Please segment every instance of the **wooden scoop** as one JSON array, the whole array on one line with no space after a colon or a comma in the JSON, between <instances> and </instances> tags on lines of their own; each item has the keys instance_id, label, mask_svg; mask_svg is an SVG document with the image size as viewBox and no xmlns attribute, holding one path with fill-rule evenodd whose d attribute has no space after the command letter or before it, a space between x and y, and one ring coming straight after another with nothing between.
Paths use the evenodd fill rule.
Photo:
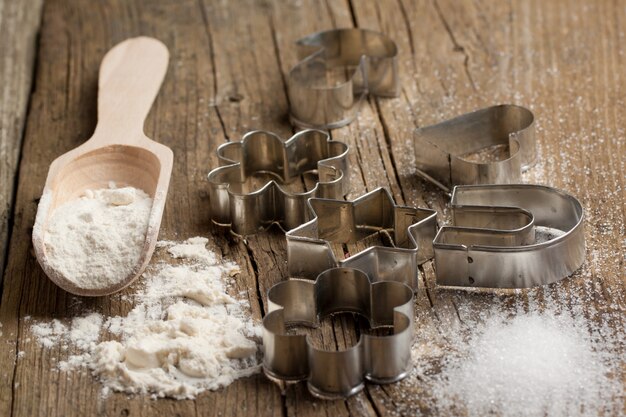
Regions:
<instances>
[{"instance_id":1,"label":"wooden scoop","mask_svg":"<svg viewBox=\"0 0 626 417\"><path fill-rule=\"evenodd\" d=\"M169 55L166 45L155 39L144 36L123 41L110 50L104 57L99 71L98 121L94 134L84 144L57 158L50 166L42 197L39 204L33 232L33 243L37 259L48 277L64 290L78 295L99 296L114 293L129 285L142 273L150 259L156 243L170 179L173 161L173 152L167 147L150 140L143 132L144 121L159 90L168 67ZM120 187L130 186L145 190L154 200L140 260L119 283L106 288L94 289L81 288L51 267L47 261L44 237L48 220L55 208L69 201L79 198L86 190L106 188L112 180Z\"/></svg>"}]
</instances>

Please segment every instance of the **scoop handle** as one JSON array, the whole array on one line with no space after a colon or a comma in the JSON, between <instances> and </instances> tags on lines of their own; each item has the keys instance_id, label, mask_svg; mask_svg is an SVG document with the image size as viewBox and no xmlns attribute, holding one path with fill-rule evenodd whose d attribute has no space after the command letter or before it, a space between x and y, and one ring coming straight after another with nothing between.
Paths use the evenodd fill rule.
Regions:
<instances>
[{"instance_id":1,"label":"scoop handle","mask_svg":"<svg viewBox=\"0 0 626 417\"><path fill-rule=\"evenodd\" d=\"M101 64L99 75L98 108L98 123L91 141L92 145L123 144L131 144L144 140L143 128L145 120L157 95L167 70L169 55L168 49L163 43L156 39L148 37L137 37L128 39L118 44L108 51Z\"/></svg>"}]
</instances>

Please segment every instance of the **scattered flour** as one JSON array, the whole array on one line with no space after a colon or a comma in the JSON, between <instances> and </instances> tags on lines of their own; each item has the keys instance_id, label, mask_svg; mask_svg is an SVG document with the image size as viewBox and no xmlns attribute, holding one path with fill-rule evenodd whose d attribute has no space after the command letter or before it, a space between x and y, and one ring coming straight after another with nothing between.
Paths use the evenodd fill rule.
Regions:
<instances>
[{"instance_id":1,"label":"scattered flour","mask_svg":"<svg viewBox=\"0 0 626 417\"><path fill-rule=\"evenodd\" d=\"M46 322L36 323L31 326L31 332L44 347L49 348L59 344L59 340L67 336L67 326L57 319L55 319L50 322Z\"/></svg>"},{"instance_id":2,"label":"scattered flour","mask_svg":"<svg viewBox=\"0 0 626 417\"><path fill-rule=\"evenodd\" d=\"M188 239L182 244L172 244L164 243L169 247L168 251L171 256L175 258L180 258L192 260L204 263L210 265L215 264L217 261L215 254L206 250L205 247L207 242L207 238L198 237Z\"/></svg>"},{"instance_id":3,"label":"scattered flour","mask_svg":"<svg viewBox=\"0 0 626 417\"><path fill-rule=\"evenodd\" d=\"M206 249L207 238L192 238L182 243L168 242L160 243L159 247L165 247L172 258L181 259L176 265L159 264L144 273L145 285L135 296L135 305L126 316L106 317L96 313L73 319L69 328L57 320L47 323L35 323L30 328L38 341L46 347L61 345L71 346L78 352L57 365L62 372L87 367L104 384L104 392L111 390L129 393L150 395L154 397L193 398L204 390L213 390L228 385L238 378L259 372L259 362L257 343L260 339L260 330L247 313L246 304L227 295L224 280L240 270L235 263L218 262L216 255Z\"/></svg>"},{"instance_id":4,"label":"scattered flour","mask_svg":"<svg viewBox=\"0 0 626 417\"><path fill-rule=\"evenodd\" d=\"M47 224L43 239L49 266L80 287L88 289L100 289L116 284L128 276L139 263L145 239L153 200L143 191L132 187L118 188L112 183L109 189L87 190L81 198L65 203L54 210Z\"/></svg>"}]
</instances>

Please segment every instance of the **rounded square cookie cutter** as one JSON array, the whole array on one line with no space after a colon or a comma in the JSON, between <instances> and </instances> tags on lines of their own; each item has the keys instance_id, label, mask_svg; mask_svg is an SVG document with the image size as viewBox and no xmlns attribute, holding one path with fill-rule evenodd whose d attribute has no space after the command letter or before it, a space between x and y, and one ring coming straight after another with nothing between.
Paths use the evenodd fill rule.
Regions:
<instances>
[{"instance_id":1,"label":"rounded square cookie cutter","mask_svg":"<svg viewBox=\"0 0 626 417\"><path fill-rule=\"evenodd\" d=\"M288 92L290 104L290 119L296 126L326 129L333 129L349 124L357 115L361 104L367 93L385 97L396 97L399 93L399 84L397 58L398 51L396 45L389 37L376 31L354 28L328 30L312 34L296 41L300 61L288 73ZM332 79L334 74L339 80Z\"/></svg>"},{"instance_id":2,"label":"rounded square cookie cutter","mask_svg":"<svg viewBox=\"0 0 626 417\"><path fill-rule=\"evenodd\" d=\"M459 116L437 124L417 129L414 135L416 165L418 175L449 193L454 185L492 184L503 184L520 183L521 173L531 167L536 160L534 114L525 107L507 104L489 107ZM491 148L498 145L508 145L508 158L485 162L470 160L466 155Z\"/></svg>"},{"instance_id":3,"label":"rounded square cookie cutter","mask_svg":"<svg viewBox=\"0 0 626 417\"><path fill-rule=\"evenodd\" d=\"M413 336L413 290L404 283L388 281L372 283L364 272L350 268L334 268L322 272L315 281L292 279L275 284L268 292L269 310L263 320L263 346L264 352L263 369L268 378L278 381L297 381L306 380L310 393L324 399L338 399L348 397L363 389L365 380L380 384L391 383L404 378L411 369L410 352ZM297 324L315 327L319 324L319 319L331 314L344 312L357 313L367 318L371 327L393 327L393 334L382 336L362 334L357 344L344 350L330 351L313 346L306 335L289 333L287 326Z\"/></svg>"}]
</instances>

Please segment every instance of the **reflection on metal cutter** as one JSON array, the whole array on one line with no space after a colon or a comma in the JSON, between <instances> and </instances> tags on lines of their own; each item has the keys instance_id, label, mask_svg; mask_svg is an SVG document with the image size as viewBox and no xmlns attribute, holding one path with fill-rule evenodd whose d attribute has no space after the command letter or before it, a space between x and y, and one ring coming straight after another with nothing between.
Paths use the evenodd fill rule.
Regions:
<instances>
[{"instance_id":1,"label":"reflection on metal cutter","mask_svg":"<svg viewBox=\"0 0 626 417\"><path fill-rule=\"evenodd\" d=\"M288 270L291 277L314 279L324 270L339 266L355 268L364 271L375 281L391 280L402 282L417 290L418 265L433 257L432 242L436 232L436 211L428 209L400 206L396 205L388 190L382 188L378 188L352 201L321 199L314 198L308 201L312 211L315 215L314 219L286 233L288 257ZM374 246L342 260L337 260L328 242L343 243L353 243L375 233L382 233L387 235L393 243L394 247Z\"/></svg>"},{"instance_id":2,"label":"reflection on metal cutter","mask_svg":"<svg viewBox=\"0 0 626 417\"><path fill-rule=\"evenodd\" d=\"M290 117L293 124L304 127L331 129L343 126L351 122L356 116L364 96L368 93L379 96L396 97L399 91L396 44L389 38L381 33L369 30L351 28L325 31L310 35L297 41L300 62L292 68L288 75L288 87L290 106Z\"/></svg>"},{"instance_id":3,"label":"reflection on metal cutter","mask_svg":"<svg viewBox=\"0 0 626 417\"><path fill-rule=\"evenodd\" d=\"M297 133L286 141L272 133L264 131L253 131L245 134L241 142L231 142L220 146L217 150L220 166L208 174L211 210L211 215L214 222L221 225L229 225L236 234L243 235L252 234L277 222L285 231L294 228L310 219L310 213L306 203L310 197L341 198L349 192L348 162L347 158L348 144L331 140L327 133L316 130L306 130ZM313 189L306 192L295 193L284 190L280 185L292 182L306 172L317 172L318 182ZM259 173L268 174L277 179L268 181L260 187L255 187L251 180L252 176Z\"/></svg>"},{"instance_id":4,"label":"reflection on metal cutter","mask_svg":"<svg viewBox=\"0 0 626 417\"><path fill-rule=\"evenodd\" d=\"M275 284L268 292L269 312L263 320L264 371L269 378L282 381L292 381L307 380L310 392L320 398L329 399L345 398L358 392L363 388L365 380L381 384L395 382L405 377L411 368L410 351L413 335L413 290L405 284L390 281L371 283L367 275L358 270L347 268L338 268L324 271L315 281L292 279ZM367 318L371 327L393 327L393 334L382 336L362 334L357 344L345 350L331 351L316 348L309 341L306 335L287 333L287 325L300 324L315 327L319 324L319 319L332 314L343 312L357 313Z\"/></svg>"},{"instance_id":5,"label":"reflection on metal cutter","mask_svg":"<svg viewBox=\"0 0 626 417\"><path fill-rule=\"evenodd\" d=\"M536 160L534 116L531 111L523 107L512 105L497 105L460 116L435 125L417 129L415 133L415 154L418 175L449 193L453 185L492 184L507 184L521 182L521 171L528 169ZM508 147L508 158L485 162L471 161L467 155L492 148L499 145Z\"/></svg>"},{"instance_id":6,"label":"reflection on metal cutter","mask_svg":"<svg viewBox=\"0 0 626 417\"><path fill-rule=\"evenodd\" d=\"M569 194L551 187L537 185L517 184L504 185L458 186L454 188L451 203L455 227L445 226L440 229L433 243L435 255L435 266L438 284L448 286L507 288L524 288L552 283L572 274L583 264L585 257L585 248L583 224L584 213L581 203ZM538 241L534 235L538 227L555 231L554 236L546 241Z\"/></svg>"}]
</instances>

